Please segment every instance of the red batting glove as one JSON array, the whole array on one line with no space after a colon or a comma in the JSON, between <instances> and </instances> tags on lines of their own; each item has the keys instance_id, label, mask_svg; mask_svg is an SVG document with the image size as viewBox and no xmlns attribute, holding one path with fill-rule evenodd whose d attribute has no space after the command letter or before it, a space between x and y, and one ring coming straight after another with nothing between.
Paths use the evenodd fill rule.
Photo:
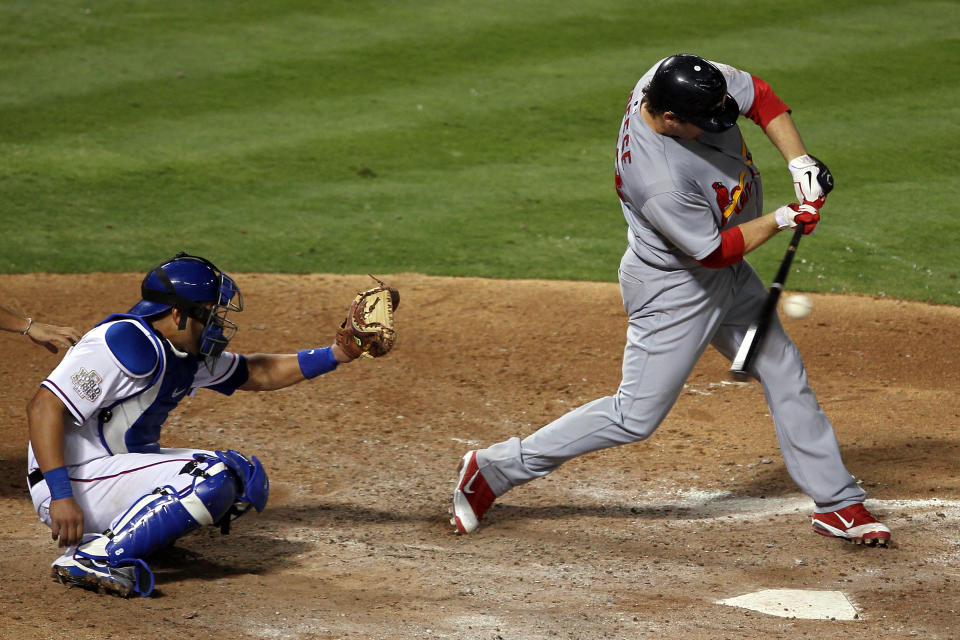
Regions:
<instances>
[{"instance_id":1,"label":"red batting glove","mask_svg":"<svg viewBox=\"0 0 960 640\"><path fill-rule=\"evenodd\" d=\"M779 227L784 228L788 227L793 228L800 224L804 225L804 235L810 235L815 229L820 219L819 210L810 203L806 202L801 205L793 203L778 208L775 212L775 216Z\"/></svg>"},{"instance_id":2,"label":"red batting glove","mask_svg":"<svg viewBox=\"0 0 960 640\"><path fill-rule=\"evenodd\" d=\"M802 205L790 205L797 207L798 214L793 219L795 223L804 225L803 235L811 235L815 230L820 220L819 207L815 207L811 204L805 203ZM821 203L823 198L818 199Z\"/></svg>"}]
</instances>

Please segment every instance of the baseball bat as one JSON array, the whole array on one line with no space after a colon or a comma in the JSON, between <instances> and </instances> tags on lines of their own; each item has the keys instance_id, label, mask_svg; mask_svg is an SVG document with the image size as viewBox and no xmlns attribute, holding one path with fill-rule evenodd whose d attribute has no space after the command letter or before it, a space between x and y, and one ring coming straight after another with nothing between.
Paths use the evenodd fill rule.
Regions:
<instances>
[{"instance_id":1,"label":"baseball bat","mask_svg":"<svg viewBox=\"0 0 960 640\"><path fill-rule=\"evenodd\" d=\"M798 224L766 298L757 317L748 329L737 353L731 363L730 371L734 378L740 380L746 379L754 358L761 345L783 289L792 262L804 230L804 224ZM825 197L834 189L834 178L825 164L814 156L809 157L815 161L818 171L817 180Z\"/></svg>"},{"instance_id":2,"label":"baseball bat","mask_svg":"<svg viewBox=\"0 0 960 640\"><path fill-rule=\"evenodd\" d=\"M765 300L755 320L751 323L731 364L730 371L734 378L738 380L743 380L749 377L749 370L766 334L767 329L774 314L795 254L804 230L804 224L797 224L793 236L779 267Z\"/></svg>"}]
</instances>

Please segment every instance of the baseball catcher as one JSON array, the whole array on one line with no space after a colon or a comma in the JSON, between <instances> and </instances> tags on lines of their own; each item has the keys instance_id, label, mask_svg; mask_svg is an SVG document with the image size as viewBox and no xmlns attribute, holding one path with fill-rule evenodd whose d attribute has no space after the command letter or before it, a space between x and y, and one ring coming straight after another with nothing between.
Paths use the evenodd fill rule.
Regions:
<instances>
[{"instance_id":1,"label":"baseball catcher","mask_svg":"<svg viewBox=\"0 0 960 640\"><path fill-rule=\"evenodd\" d=\"M332 346L304 349L297 353L240 355L225 350L238 327L227 315L243 311L243 298L234 280L204 258L181 253L152 269L141 282L141 300L125 313L111 315L83 336L66 354L29 403L28 485L36 511L65 552L51 565L54 579L64 584L123 596L151 594L155 576L146 561L150 554L203 525L215 525L226 533L232 521L251 509L264 510L270 489L266 468L257 457L234 450L165 449L160 446L161 429L171 411L185 397L204 387L228 396L237 391L266 391L284 388L331 371L361 355L379 356L388 352L397 339L392 317L400 295L384 284L358 295Z\"/></svg>"}]
</instances>

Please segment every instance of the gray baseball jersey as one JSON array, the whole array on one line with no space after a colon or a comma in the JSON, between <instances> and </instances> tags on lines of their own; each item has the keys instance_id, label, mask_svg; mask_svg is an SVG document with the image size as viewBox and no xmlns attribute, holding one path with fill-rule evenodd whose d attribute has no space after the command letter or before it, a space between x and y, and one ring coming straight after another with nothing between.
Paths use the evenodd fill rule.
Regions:
<instances>
[{"instance_id":1,"label":"gray baseball jersey","mask_svg":"<svg viewBox=\"0 0 960 640\"><path fill-rule=\"evenodd\" d=\"M720 245L720 232L725 226L737 224L762 215L762 191L760 177L737 125L721 133L705 133L693 140L680 140L658 134L647 125L639 113L643 87L650 82L659 62L637 84L630 96L621 126L616 155L616 177L623 213L629 226L628 238L631 249L644 261L663 269L689 269L699 267L697 260L705 258ZM754 99L752 76L732 67L715 63L725 75L729 93L738 103L741 114L748 114Z\"/></svg>"},{"instance_id":2,"label":"gray baseball jersey","mask_svg":"<svg viewBox=\"0 0 960 640\"><path fill-rule=\"evenodd\" d=\"M618 270L621 292L629 319L620 386L614 395L595 400L555 420L524 439L513 438L477 452L479 469L496 495L551 472L567 460L595 450L642 440L652 435L676 401L692 369L709 344L731 359L766 295L766 287L746 261L714 270L698 263L719 247L721 230L763 215L761 180L738 127L684 141L661 135L649 128L639 113L643 89L660 62L641 77L630 97L617 140L616 183L628 229L628 246ZM817 512L829 512L864 500L865 495L843 464L833 428L810 389L799 353L776 318L757 356L753 374L761 381L788 471L800 488L814 500ZM741 115L749 112L755 94L751 74L715 62L727 79L729 93L738 101Z\"/></svg>"}]
</instances>

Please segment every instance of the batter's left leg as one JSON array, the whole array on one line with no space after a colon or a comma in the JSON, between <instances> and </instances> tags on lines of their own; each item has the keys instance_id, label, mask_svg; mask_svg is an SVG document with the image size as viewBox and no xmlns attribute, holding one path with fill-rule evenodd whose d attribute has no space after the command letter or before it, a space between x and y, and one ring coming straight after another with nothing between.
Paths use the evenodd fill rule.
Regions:
<instances>
[{"instance_id":1,"label":"batter's left leg","mask_svg":"<svg viewBox=\"0 0 960 640\"><path fill-rule=\"evenodd\" d=\"M822 535L842 538L859 544L887 546L891 538L891 531L863 506L866 495L844 466L832 425L820 407L809 385L798 350L776 321L757 356L756 373L763 385L764 391L775 425L778 439L788 472L800 488L815 501L812 523L814 531ZM736 340L717 345L730 358L736 352L730 347ZM743 333L734 331L734 336Z\"/></svg>"},{"instance_id":2,"label":"batter's left leg","mask_svg":"<svg viewBox=\"0 0 960 640\"><path fill-rule=\"evenodd\" d=\"M789 473L800 489L814 500L817 512L829 512L864 501L865 493L845 467L832 424L821 408L813 391L808 383L807 376L799 351L785 332L778 318L773 316L768 333L757 354L753 373L760 380L776 429L777 438ZM745 269L741 274L736 303L715 335L712 343L727 359L734 356L748 326L767 293L766 288L752 269Z\"/></svg>"}]
</instances>

